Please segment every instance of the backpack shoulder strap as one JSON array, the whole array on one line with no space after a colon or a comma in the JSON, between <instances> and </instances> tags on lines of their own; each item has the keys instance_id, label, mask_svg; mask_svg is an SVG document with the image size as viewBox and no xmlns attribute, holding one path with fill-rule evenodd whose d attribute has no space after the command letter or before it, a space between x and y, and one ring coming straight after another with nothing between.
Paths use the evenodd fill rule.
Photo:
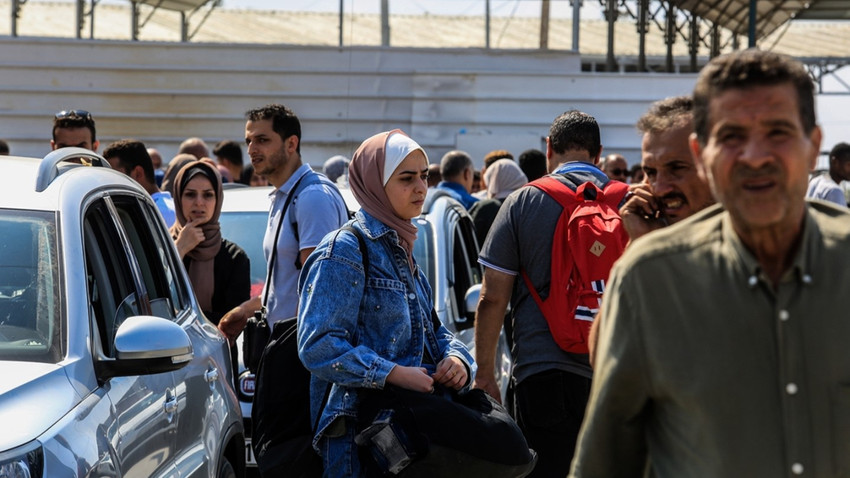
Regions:
<instances>
[{"instance_id":1,"label":"backpack shoulder strap","mask_svg":"<svg viewBox=\"0 0 850 478\"><path fill-rule=\"evenodd\" d=\"M563 208L570 208L574 206L578 200L577 192L553 176L545 176L527 184L539 189L557 201Z\"/></svg>"},{"instance_id":2,"label":"backpack shoulder strap","mask_svg":"<svg viewBox=\"0 0 850 478\"><path fill-rule=\"evenodd\" d=\"M364 239L361 232L348 223L339 229L342 230L347 231L351 233L357 238L358 242L358 246L361 254L363 267L364 267L364 275L368 278L369 263L368 250Z\"/></svg>"}]
</instances>

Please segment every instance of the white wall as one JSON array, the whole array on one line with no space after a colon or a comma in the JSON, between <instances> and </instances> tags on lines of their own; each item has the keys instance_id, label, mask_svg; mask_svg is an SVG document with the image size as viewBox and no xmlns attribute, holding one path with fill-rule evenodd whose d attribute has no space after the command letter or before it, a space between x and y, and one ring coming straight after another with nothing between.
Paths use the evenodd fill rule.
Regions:
<instances>
[{"instance_id":1,"label":"white wall","mask_svg":"<svg viewBox=\"0 0 850 478\"><path fill-rule=\"evenodd\" d=\"M510 149L517 156L523 149L540 146L534 138L545 136L554 117L575 107L595 116L600 123L605 152L622 152L632 164L639 161L639 136L633 125L654 99L690 92L695 77L682 75L581 73L579 57L568 52L356 48L162 43L19 38L0 38L0 137L9 140L14 154L40 156L48 153L52 116L57 110L79 108L93 112L102 146L119 138L133 137L159 149L167 160L176 153L177 146L185 137L200 136L212 144L222 139L242 140L245 110L271 102L282 102L296 111L303 123L302 155L309 164L319 165L332 154L350 154L363 139L379 131L401 127L426 148L433 163L460 143L480 154L491 149Z\"/></svg>"}]
</instances>

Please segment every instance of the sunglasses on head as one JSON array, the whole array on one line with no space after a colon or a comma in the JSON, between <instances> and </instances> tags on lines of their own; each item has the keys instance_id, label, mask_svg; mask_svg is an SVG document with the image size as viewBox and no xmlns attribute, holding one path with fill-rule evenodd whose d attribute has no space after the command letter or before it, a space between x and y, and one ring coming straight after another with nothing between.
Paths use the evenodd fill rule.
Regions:
<instances>
[{"instance_id":1,"label":"sunglasses on head","mask_svg":"<svg viewBox=\"0 0 850 478\"><path fill-rule=\"evenodd\" d=\"M628 175L630 170L626 169L620 169L619 168L610 170L611 175L618 175L616 176L623 175Z\"/></svg>"},{"instance_id":2,"label":"sunglasses on head","mask_svg":"<svg viewBox=\"0 0 850 478\"><path fill-rule=\"evenodd\" d=\"M83 118L88 120L92 119L91 113L85 110L77 109L73 109L71 110L64 110L59 112L55 114L55 118L58 119L73 117Z\"/></svg>"}]
</instances>

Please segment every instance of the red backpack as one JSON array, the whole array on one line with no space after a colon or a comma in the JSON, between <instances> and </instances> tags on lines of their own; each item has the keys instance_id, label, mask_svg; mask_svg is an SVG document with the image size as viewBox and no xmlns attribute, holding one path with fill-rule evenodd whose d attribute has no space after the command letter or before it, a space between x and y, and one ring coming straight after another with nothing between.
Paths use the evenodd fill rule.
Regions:
<instances>
[{"instance_id":1,"label":"red backpack","mask_svg":"<svg viewBox=\"0 0 850 478\"><path fill-rule=\"evenodd\" d=\"M618 210L619 205L628 191L628 185L618 181L610 181L601 189L591 182L582 183L574 190L554 177L546 176L530 183L556 200L563 208L555 229L551 254L551 279L548 297L543 301L524 269L521 274L532 296L546 319L555 342L564 350L571 353L588 354L587 339L592 322L598 310L611 267L624 251L629 239L621 220Z\"/></svg>"}]
</instances>

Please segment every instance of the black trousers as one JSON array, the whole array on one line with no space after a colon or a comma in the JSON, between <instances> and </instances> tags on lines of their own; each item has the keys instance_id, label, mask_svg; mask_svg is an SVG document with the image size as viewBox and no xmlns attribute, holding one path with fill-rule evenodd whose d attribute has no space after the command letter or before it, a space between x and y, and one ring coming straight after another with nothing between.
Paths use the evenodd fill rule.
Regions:
<instances>
[{"instance_id":1,"label":"black trousers","mask_svg":"<svg viewBox=\"0 0 850 478\"><path fill-rule=\"evenodd\" d=\"M516 406L516 419L530 446L538 455L538 461L533 472L528 476L534 478L565 477L569 472L590 391L591 379L571 373L558 370L551 370L528 377L516 386L515 394Z\"/></svg>"}]
</instances>

